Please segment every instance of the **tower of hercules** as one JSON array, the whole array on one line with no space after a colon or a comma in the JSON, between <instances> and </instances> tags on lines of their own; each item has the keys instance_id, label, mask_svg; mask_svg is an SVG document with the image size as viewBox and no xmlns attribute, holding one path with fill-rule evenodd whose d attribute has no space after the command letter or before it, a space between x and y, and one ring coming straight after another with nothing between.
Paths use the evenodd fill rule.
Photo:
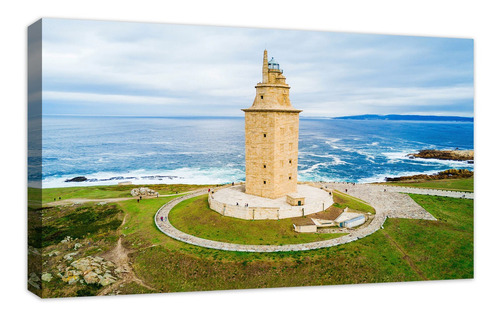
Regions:
<instances>
[{"instance_id":1,"label":"tower of hercules","mask_svg":"<svg viewBox=\"0 0 500 318\"><path fill-rule=\"evenodd\" d=\"M299 124L299 115L301 111L294 108L291 104L289 97L289 86L278 63L272 58L269 62L266 49L263 56L262 81L256 85L256 96L252 106L243 110L245 114L245 139L246 161L246 193L252 195L275 199L297 191L297 171Z\"/></svg>"}]
</instances>

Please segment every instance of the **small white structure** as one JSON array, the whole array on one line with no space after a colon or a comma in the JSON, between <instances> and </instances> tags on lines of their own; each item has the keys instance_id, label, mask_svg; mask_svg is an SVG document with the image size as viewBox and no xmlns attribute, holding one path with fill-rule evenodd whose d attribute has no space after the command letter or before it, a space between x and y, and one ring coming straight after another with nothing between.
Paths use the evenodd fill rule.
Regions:
<instances>
[{"instance_id":1,"label":"small white structure","mask_svg":"<svg viewBox=\"0 0 500 318\"><path fill-rule=\"evenodd\" d=\"M317 231L317 226L313 223L309 224L293 224L294 229L296 232L303 233L316 233Z\"/></svg>"},{"instance_id":2,"label":"small white structure","mask_svg":"<svg viewBox=\"0 0 500 318\"><path fill-rule=\"evenodd\" d=\"M348 228L352 228L363 224L366 222L366 218L364 214L349 212L344 212L334 221L340 226L338 227Z\"/></svg>"},{"instance_id":3,"label":"small white structure","mask_svg":"<svg viewBox=\"0 0 500 318\"><path fill-rule=\"evenodd\" d=\"M320 219L315 218L311 218L312 222L314 222L314 225L315 223L317 227L332 227L337 225L337 224L334 220Z\"/></svg>"}]
</instances>

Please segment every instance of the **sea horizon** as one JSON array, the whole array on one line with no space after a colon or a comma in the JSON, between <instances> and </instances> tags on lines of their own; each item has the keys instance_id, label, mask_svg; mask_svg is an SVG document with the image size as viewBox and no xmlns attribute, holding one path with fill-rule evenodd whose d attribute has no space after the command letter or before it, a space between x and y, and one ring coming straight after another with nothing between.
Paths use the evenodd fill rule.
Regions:
<instances>
[{"instance_id":1,"label":"sea horizon","mask_svg":"<svg viewBox=\"0 0 500 318\"><path fill-rule=\"evenodd\" d=\"M114 116L58 115L43 115L43 157L42 188L102 185L110 185L129 180L134 184L221 184L245 181L244 117L198 116ZM434 159L410 159L407 155L423 149L473 149L473 122L468 122L344 119L301 117L299 133L299 181L328 181L365 183L382 182L385 178L418 174L431 174L448 169L474 169L474 165L463 161L449 161ZM79 175L91 180L83 182L64 182Z\"/></svg>"}]
</instances>

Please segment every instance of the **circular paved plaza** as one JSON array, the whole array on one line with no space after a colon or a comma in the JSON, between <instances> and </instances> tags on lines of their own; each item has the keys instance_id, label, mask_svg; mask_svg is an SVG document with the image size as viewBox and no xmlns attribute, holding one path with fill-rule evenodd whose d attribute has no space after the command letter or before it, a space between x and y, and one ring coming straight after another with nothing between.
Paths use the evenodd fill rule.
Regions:
<instances>
[{"instance_id":1,"label":"circular paved plaza","mask_svg":"<svg viewBox=\"0 0 500 318\"><path fill-rule=\"evenodd\" d=\"M216 190L209 195L209 203L211 209L225 216L229 216L242 219L254 220L261 219L282 219L303 216L323 211L333 204L333 200L330 192L308 185L297 185L297 192L293 194L296 198L301 198L301 206L292 205L287 202L287 196L274 199L267 198L246 194L244 185L238 185Z\"/></svg>"}]
</instances>

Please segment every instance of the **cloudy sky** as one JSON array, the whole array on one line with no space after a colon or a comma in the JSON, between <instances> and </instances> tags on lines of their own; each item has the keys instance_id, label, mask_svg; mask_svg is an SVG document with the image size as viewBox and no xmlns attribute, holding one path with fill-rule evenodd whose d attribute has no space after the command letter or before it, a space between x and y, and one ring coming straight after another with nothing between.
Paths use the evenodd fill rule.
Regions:
<instances>
[{"instance_id":1,"label":"cloudy sky","mask_svg":"<svg viewBox=\"0 0 500 318\"><path fill-rule=\"evenodd\" d=\"M292 103L296 108L304 110L301 116L318 117L369 114L415 114L473 116L473 40L462 39L283 30L117 22L78 20L43 19L43 114L61 114L147 116L244 116L240 109L250 107L255 95L255 84L261 80L262 55L264 48L280 63L291 89L290 95Z\"/></svg>"}]
</instances>

